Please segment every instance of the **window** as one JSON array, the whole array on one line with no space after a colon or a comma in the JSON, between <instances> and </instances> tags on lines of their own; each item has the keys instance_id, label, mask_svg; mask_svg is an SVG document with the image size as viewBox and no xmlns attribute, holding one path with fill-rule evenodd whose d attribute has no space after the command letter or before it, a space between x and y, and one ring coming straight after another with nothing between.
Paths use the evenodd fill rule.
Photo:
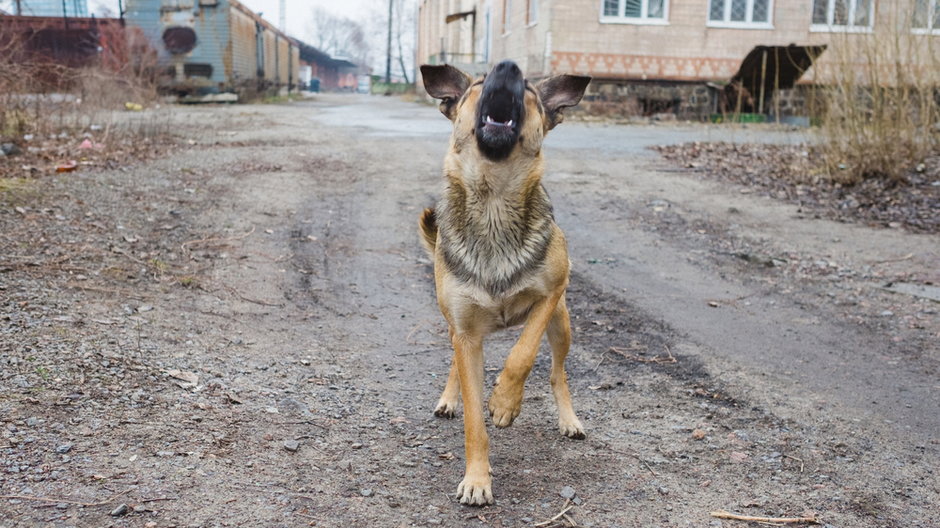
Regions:
<instances>
[{"instance_id":1,"label":"window","mask_svg":"<svg viewBox=\"0 0 940 528\"><path fill-rule=\"evenodd\" d=\"M708 25L714 27L766 28L771 29L772 0L710 0Z\"/></svg>"},{"instance_id":2,"label":"window","mask_svg":"<svg viewBox=\"0 0 940 528\"><path fill-rule=\"evenodd\" d=\"M873 12L874 4L873 0L814 0L812 18L813 30L820 31L842 30L847 31L870 31L873 25Z\"/></svg>"},{"instance_id":3,"label":"window","mask_svg":"<svg viewBox=\"0 0 940 528\"><path fill-rule=\"evenodd\" d=\"M533 25L537 23L538 19L538 8L539 0L527 0L528 5L527 12L527 25Z\"/></svg>"},{"instance_id":4,"label":"window","mask_svg":"<svg viewBox=\"0 0 940 528\"><path fill-rule=\"evenodd\" d=\"M940 0L915 0L911 26L914 31L919 33L934 32L940 32Z\"/></svg>"},{"instance_id":5,"label":"window","mask_svg":"<svg viewBox=\"0 0 940 528\"><path fill-rule=\"evenodd\" d=\"M668 0L602 0L601 22L615 22L641 24L666 24L668 19Z\"/></svg>"}]
</instances>

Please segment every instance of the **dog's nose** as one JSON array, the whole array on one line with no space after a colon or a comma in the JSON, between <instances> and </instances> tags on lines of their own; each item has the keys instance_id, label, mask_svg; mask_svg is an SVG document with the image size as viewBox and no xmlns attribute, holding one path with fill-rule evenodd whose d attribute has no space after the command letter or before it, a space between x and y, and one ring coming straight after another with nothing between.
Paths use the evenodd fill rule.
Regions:
<instances>
[{"instance_id":1,"label":"dog's nose","mask_svg":"<svg viewBox=\"0 0 940 528\"><path fill-rule=\"evenodd\" d=\"M523 75L520 69L516 63L510 60L504 60L496 65L490 74L486 76L484 83L484 91L503 89L512 92L517 92L521 86L524 90L524 84Z\"/></svg>"},{"instance_id":2,"label":"dog's nose","mask_svg":"<svg viewBox=\"0 0 940 528\"><path fill-rule=\"evenodd\" d=\"M514 80L522 78L522 72L516 63L510 60L504 60L496 65L493 69L492 74L495 77L507 77Z\"/></svg>"}]
</instances>

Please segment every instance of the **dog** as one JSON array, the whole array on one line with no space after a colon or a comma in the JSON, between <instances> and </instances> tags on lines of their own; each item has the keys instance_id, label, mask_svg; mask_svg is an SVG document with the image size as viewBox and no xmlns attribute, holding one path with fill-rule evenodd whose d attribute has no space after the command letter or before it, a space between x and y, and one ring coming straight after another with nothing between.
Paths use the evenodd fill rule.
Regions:
<instances>
[{"instance_id":1,"label":"dog","mask_svg":"<svg viewBox=\"0 0 940 528\"><path fill-rule=\"evenodd\" d=\"M487 405L494 425L507 428L520 413L525 382L535 360L543 335L547 332L552 351L550 382L559 413L558 423L561 434L580 440L586 435L571 402L564 365L571 341L569 317L565 302L570 266L564 233L554 222L552 205L541 181L543 170L542 143L546 133L562 121L564 109L579 104L591 77L559 74L532 85L513 61L502 61L490 73L476 80L451 65L423 65L421 69L425 89L433 98L440 99L440 110L454 125L444 164L445 190L436 207L424 210L419 220L421 240L433 259L436 294L440 309L448 325L454 354L446 385L434 412L438 416L453 418L461 395L464 411L466 470L456 494L462 504L483 505L493 502L489 446L483 412L483 338L491 332L524 323L521 335L509 353Z\"/></svg>"}]
</instances>

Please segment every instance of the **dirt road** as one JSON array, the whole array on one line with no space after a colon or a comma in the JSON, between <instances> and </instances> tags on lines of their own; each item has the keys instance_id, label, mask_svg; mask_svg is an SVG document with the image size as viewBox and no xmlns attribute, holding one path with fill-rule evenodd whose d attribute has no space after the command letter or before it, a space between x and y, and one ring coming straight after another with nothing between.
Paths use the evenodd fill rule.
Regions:
<instances>
[{"instance_id":1,"label":"dirt road","mask_svg":"<svg viewBox=\"0 0 940 528\"><path fill-rule=\"evenodd\" d=\"M575 336L569 366L573 398L589 438L580 442L559 436L548 381L549 357L540 357L528 383L522 414L508 430L490 430L496 504L482 509L461 506L452 498L463 471L462 422L431 415L450 364L446 330L434 300L430 264L416 239L417 214L436 199L449 124L433 107L366 96L319 96L311 101L281 105L176 109L179 132L195 144L152 163L47 180L42 189L0 196L0 307L0 526L69 526L745 526L708 516L714 509L770 517L815 515L832 527L937 527L940 490L940 325L937 302L884 290L888 283L940 281L940 237L824 221L790 206L665 165L644 146L676 141L749 138L754 130L564 123L546 141L546 186L569 242L574 271L568 296ZM515 334L503 333L487 342L487 378L491 385ZM759 130L762 141L799 142L802 134Z\"/></svg>"}]
</instances>

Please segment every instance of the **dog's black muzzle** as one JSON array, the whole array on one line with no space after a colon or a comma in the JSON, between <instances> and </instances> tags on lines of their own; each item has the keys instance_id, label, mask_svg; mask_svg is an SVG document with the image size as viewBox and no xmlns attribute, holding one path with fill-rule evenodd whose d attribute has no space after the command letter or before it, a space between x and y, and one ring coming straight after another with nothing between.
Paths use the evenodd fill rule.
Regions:
<instances>
[{"instance_id":1,"label":"dog's black muzzle","mask_svg":"<svg viewBox=\"0 0 940 528\"><path fill-rule=\"evenodd\" d=\"M499 160L508 156L518 140L525 114L524 100L525 92L525 81L521 71L514 62L508 60L497 64L489 75L485 78L477 112L476 138L479 148L490 159Z\"/></svg>"}]
</instances>

